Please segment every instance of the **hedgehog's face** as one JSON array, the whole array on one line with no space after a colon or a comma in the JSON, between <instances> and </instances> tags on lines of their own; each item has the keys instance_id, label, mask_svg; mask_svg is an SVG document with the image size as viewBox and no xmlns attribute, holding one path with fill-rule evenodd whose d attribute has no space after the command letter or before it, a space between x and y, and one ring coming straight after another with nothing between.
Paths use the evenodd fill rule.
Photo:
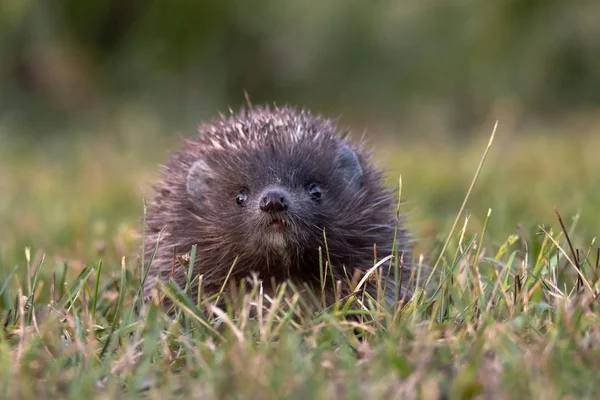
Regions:
<instances>
[{"instance_id":1,"label":"hedgehog's face","mask_svg":"<svg viewBox=\"0 0 600 400\"><path fill-rule=\"evenodd\" d=\"M307 251L316 252L321 244L326 223L338 219L341 210L346 209L363 186L364 175L358 156L348 145L333 141L324 148L314 149L314 143L299 143L279 153L275 146L229 153L216 152L195 161L188 173L186 185L187 193L193 202L199 222L211 221L206 225L222 231L206 233L213 237L225 237L236 242L236 248L243 254L263 255L262 259L287 263ZM332 154L326 159L316 159L324 154Z\"/></svg>"}]
</instances>

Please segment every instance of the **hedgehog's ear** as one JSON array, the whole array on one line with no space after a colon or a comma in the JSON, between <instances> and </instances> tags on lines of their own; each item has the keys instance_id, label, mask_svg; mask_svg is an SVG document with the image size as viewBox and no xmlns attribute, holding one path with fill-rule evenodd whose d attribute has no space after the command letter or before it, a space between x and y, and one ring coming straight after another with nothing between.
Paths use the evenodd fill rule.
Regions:
<instances>
[{"instance_id":1,"label":"hedgehog's ear","mask_svg":"<svg viewBox=\"0 0 600 400\"><path fill-rule=\"evenodd\" d=\"M358 189L362 186L363 180L363 170L357 155L347 144L343 144L337 149L336 158L336 164L338 169L342 174L344 180L350 188Z\"/></svg>"},{"instance_id":2,"label":"hedgehog's ear","mask_svg":"<svg viewBox=\"0 0 600 400\"><path fill-rule=\"evenodd\" d=\"M186 188L187 192L192 198L196 204L201 205L205 199L207 194L210 189L210 186L213 180L213 171L203 159L199 158L193 163L188 172L186 183Z\"/></svg>"}]
</instances>

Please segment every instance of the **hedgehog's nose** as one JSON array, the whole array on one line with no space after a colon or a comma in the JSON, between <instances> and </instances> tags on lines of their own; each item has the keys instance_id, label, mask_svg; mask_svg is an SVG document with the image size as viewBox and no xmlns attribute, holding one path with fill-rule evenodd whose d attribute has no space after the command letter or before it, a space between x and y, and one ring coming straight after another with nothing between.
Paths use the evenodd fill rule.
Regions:
<instances>
[{"instance_id":1,"label":"hedgehog's nose","mask_svg":"<svg viewBox=\"0 0 600 400\"><path fill-rule=\"evenodd\" d=\"M264 192L259 204L260 209L265 212L275 213L285 211L288 209L288 202L286 193L284 191L277 189L269 189Z\"/></svg>"}]
</instances>

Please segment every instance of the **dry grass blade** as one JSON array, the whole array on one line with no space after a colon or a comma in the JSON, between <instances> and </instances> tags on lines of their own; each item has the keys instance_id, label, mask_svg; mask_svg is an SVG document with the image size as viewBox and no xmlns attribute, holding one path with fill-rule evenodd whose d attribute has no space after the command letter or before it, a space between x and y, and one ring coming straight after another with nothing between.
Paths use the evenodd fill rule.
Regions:
<instances>
[{"instance_id":1,"label":"dry grass blade","mask_svg":"<svg viewBox=\"0 0 600 400\"><path fill-rule=\"evenodd\" d=\"M574 261L574 266L579 273L578 278L578 286L581 285L583 273L582 274L580 259L578 250L576 251L573 246L568 232L565 226L562 218L556 206L555 205L554 209L568 244Z\"/></svg>"},{"instance_id":2,"label":"dry grass blade","mask_svg":"<svg viewBox=\"0 0 600 400\"><path fill-rule=\"evenodd\" d=\"M438 257L432 269L432 273L428 279L426 285L430 283L430 279L433 275L433 272L437 271L439 264L443 257L458 223L464 211L478 177L492 145L498 125L498 121L496 121L488 142L475 173L458 213L453 223Z\"/></svg>"},{"instance_id":3,"label":"dry grass blade","mask_svg":"<svg viewBox=\"0 0 600 400\"><path fill-rule=\"evenodd\" d=\"M594 292L588 281L575 263L562 248L558 242L545 230L543 226L538 226L547 236L554 244L556 247L563 255L567 261L576 271L586 287L593 296Z\"/></svg>"},{"instance_id":4,"label":"dry grass blade","mask_svg":"<svg viewBox=\"0 0 600 400\"><path fill-rule=\"evenodd\" d=\"M210 310L230 328L240 343L243 343L245 340L243 333L241 332L225 312L218 307L214 305L209 305Z\"/></svg>"}]
</instances>

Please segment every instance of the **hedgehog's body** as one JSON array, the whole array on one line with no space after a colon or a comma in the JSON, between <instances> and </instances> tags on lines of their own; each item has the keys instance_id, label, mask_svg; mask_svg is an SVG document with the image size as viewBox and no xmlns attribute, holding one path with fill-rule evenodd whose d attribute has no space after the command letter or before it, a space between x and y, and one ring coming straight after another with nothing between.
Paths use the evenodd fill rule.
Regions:
<instances>
[{"instance_id":1,"label":"hedgehog's body","mask_svg":"<svg viewBox=\"0 0 600 400\"><path fill-rule=\"evenodd\" d=\"M264 282L291 280L320 289L320 271L319 248L322 248L323 266L329 258L334 279L346 283L357 269L363 273L374 265L375 254L378 260L391 254L396 230L395 202L393 192L384 187L381 173L370 164L364 151L348 142L347 135L339 132L332 121L289 109L252 108L247 111L200 126L198 137L186 141L182 150L171 157L166 166L155 197L148 210L145 249L147 261L153 252L160 232L161 239L144 288L147 295L158 279L167 279L171 276L183 287L186 281L187 268L179 263L180 256L189 253L193 245L197 245L194 276L202 275L202 292L209 295L219 290L231 269L231 278L238 282L255 273ZM410 259L406 232L401 221L396 236L403 285L397 296L410 295L408 287ZM396 297L394 272L388 270L386 263L381 274L390 276L383 286L387 287L385 297L388 302ZM376 284L371 279L366 287L374 297ZM331 295L334 285L328 275L326 289Z\"/></svg>"}]
</instances>

